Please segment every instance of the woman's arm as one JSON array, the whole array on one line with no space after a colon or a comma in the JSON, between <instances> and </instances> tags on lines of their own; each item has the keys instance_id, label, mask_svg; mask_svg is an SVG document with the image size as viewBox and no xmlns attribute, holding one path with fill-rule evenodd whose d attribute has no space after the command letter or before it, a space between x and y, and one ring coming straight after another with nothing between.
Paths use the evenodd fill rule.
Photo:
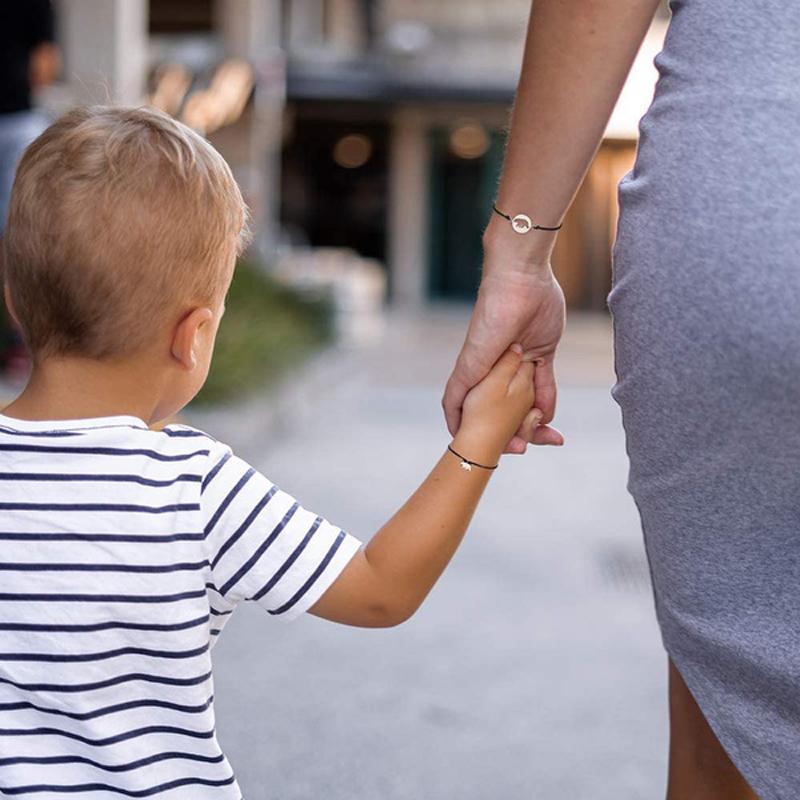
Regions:
<instances>
[{"instance_id":1,"label":"woman's arm","mask_svg":"<svg viewBox=\"0 0 800 800\"><path fill-rule=\"evenodd\" d=\"M554 226L561 222L589 167L636 54L658 6L658 0L535 0L529 23L523 63L497 201L498 208L512 215L525 212L537 225ZM535 377L537 402L549 423L555 412L556 390L553 359L564 325L564 299L549 264L556 233L537 231L516 235L507 220L493 214L484 235L484 266L482 284L467 336L446 390L443 403L450 433L455 434L460 424L462 403L468 389L482 378L512 341L522 342L526 358L537 362ZM523 452L527 443L560 444L560 434L545 425L533 430L522 428L509 446L511 452Z\"/></svg>"}]
</instances>

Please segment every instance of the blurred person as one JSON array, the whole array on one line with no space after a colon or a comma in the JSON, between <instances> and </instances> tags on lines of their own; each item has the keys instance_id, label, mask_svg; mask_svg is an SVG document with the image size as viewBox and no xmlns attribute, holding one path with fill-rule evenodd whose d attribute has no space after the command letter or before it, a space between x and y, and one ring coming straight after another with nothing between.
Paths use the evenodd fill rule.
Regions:
<instances>
[{"instance_id":1,"label":"blurred person","mask_svg":"<svg viewBox=\"0 0 800 800\"><path fill-rule=\"evenodd\" d=\"M50 0L25 0L25 2L9 2L0 4L0 234L4 228L15 169L24 149L46 126L45 117L34 109L32 93L36 88L47 85L57 77L60 67L59 49L54 42L54 20Z\"/></svg>"},{"instance_id":2,"label":"blurred person","mask_svg":"<svg viewBox=\"0 0 800 800\"><path fill-rule=\"evenodd\" d=\"M800 602L796 566L800 558L800 488L797 477L800 448L800 268L800 157L800 59L797 55L800 6L771 0L756 5L714 0L674 0L665 46L655 61L660 74L653 101L641 124L636 163L619 185L620 208L610 305L614 316L617 381L613 394L622 409L630 463L630 488L641 515L662 637L669 656L669 705L672 729L667 793L670 800L786 799L800 796ZM564 300L549 264L556 231L589 166L636 53L656 10L657 0L535 0L530 18L525 53L496 206L484 234L484 276L467 335L442 399L449 428L458 434L463 399L511 342L521 342L536 369L537 404L551 421L557 397L553 361L564 323ZM522 430L507 445L510 452L523 453L527 443L561 444L561 433L543 424L533 432Z\"/></svg>"},{"instance_id":3,"label":"blurred person","mask_svg":"<svg viewBox=\"0 0 800 800\"><path fill-rule=\"evenodd\" d=\"M3 233L16 166L25 148L47 126L46 117L34 108L32 94L35 89L49 84L57 77L60 67L60 52L54 41L54 20L50 0L13 0L0 4L0 238ZM15 374L27 370L27 358L19 336L4 315L0 322L0 367Z\"/></svg>"},{"instance_id":4,"label":"blurred person","mask_svg":"<svg viewBox=\"0 0 800 800\"><path fill-rule=\"evenodd\" d=\"M253 600L278 619L292 619L306 611L339 623L368 627L396 626L415 613L456 550L507 441L521 424L532 426L542 414L533 407L533 366L513 344L464 400L462 428L418 490L363 548L357 539L306 509L209 435L184 425L148 428L183 407L204 384L237 253L246 239L246 208L225 160L205 141L183 124L155 110L97 107L72 111L50 126L24 153L13 190L6 236L6 297L33 355L33 372L22 394L0 414L2 586L0 608L0 793L52 798L100 793L192 799L242 797L215 734L210 649L239 601Z\"/></svg>"}]
</instances>

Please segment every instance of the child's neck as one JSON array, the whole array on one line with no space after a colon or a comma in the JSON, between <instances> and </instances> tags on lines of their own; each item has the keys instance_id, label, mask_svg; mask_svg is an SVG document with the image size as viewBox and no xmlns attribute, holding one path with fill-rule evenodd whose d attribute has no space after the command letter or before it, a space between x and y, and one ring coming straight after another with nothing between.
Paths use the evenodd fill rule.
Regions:
<instances>
[{"instance_id":1,"label":"child's neck","mask_svg":"<svg viewBox=\"0 0 800 800\"><path fill-rule=\"evenodd\" d=\"M124 363L99 362L95 360L72 357L49 358L35 365L25 389L3 412L7 416L28 420L81 419L125 415L137 417L148 423L153 421L161 393L161 387L147 364L128 361Z\"/></svg>"}]
</instances>

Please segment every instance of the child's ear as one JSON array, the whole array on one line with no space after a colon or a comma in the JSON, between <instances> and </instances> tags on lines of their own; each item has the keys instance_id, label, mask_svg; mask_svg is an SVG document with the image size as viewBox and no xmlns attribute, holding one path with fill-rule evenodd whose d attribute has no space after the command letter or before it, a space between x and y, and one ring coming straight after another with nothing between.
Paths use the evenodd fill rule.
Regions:
<instances>
[{"instance_id":1,"label":"child's ear","mask_svg":"<svg viewBox=\"0 0 800 800\"><path fill-rule=\"evenodd\" d=\"M4 283L4 298L6 307L10 316L17 327L20 327L18 319L11 294L10 288L8 283Z\"/></svg>"},{"instance_id":2,"label":"child's ear","mask_svg":"<svg viewBox=\"0 0 800 800\"><path fill-rule=\"evenodd\" d=\"M197 355L201 348L200 344L201 330L204 325L210 324L213 319L213 312L208 307L198 307L187 313L178 323L174 331L171 347L171 354L186 370L193 370L197 364Z\"/></svg>"}]
</instances>

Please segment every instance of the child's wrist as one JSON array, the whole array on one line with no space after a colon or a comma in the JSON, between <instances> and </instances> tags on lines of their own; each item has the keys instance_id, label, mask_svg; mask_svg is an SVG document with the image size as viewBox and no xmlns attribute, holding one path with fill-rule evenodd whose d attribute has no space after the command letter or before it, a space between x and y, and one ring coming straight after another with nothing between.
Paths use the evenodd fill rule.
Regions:
<instances>
[{"instance_id":1,"label":"child's wrist","mask_svg":"<svg viewBox=\"0 0 800 800\"><path fill-rule=\"evenodd\" d=\"M506 442L500 444L495 441L496 437L492 437L489 433L461 427L454 438L451 446L463 457L471 461L489 466L497 464L503 451Z\"/></svg>"}]
</instances>

